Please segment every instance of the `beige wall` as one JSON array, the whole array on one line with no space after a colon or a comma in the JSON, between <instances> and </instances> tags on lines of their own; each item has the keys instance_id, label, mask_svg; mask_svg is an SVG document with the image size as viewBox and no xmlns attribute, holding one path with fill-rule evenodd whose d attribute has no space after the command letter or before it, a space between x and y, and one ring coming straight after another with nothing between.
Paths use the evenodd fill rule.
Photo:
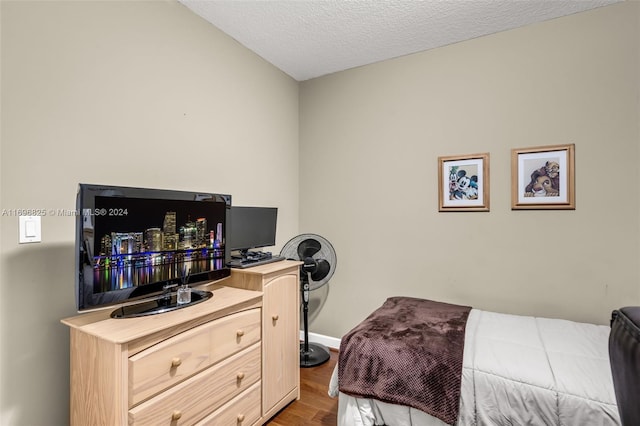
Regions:
<instances>
[{"instance_id":1,"label":"beige wall","mask_svg":"<svg viewBox=\"0 0 640 426\"><path fill-rule=\"evenodd\" d=\"M1 2L2 69L1 200L2 209L25 208L74 209L77 184L81 182L232 193L236 205L279 206L278 246L283 244L298 230L298 83L208 24L174 1L111 2ZM74 314L74 219L48 216L42 218L43 240L40 244L18 245L17 217L1 216L0 281L0 304L1 408L0 424L26 426L68 425L69 333L58 319ZM266 190L255 183L275 183Z\"/></svg>"},{"instance_id":2,"label":"beige wall","mask_svg":"<svg viewBox=\"0 0 640 426\"><path fill-rule=\"evenodd\" d=\"M623 3L465 42L316 79L300 84L300 232L316 232L331 240L338 254L338 268L329 285L314 294L311 331L339 338L388 297L398 295L415 296L511 313L556 317L607 324L612 308L640 303L639 248L639 84L640 2ZM576 211L511 211L510 149L570 143L576 144ZM438 213L437 156L468 154L490 152L490 213Z\"/></svg>"}]
</instances>

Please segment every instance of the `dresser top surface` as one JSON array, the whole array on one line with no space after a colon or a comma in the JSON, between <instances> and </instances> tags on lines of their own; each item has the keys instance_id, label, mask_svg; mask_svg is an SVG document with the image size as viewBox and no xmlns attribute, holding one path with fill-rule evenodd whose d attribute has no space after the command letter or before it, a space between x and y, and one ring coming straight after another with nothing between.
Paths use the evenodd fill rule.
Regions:
<instances>
[{"instance_id":1,"label":"dresser top surface","mask_svg":"<svg viewBox=\"0 0 640 426\"><path fill-rule=\"evenodd\" d=\"M261 274L261 275L284 271L288 269L294 269L299 267L303 262L295 260L284 260L241 269L232 269L231 272L233 274L239 273L248 274Z\"/></svg>"},{"instance_id":2,"label":"dresser top surface","mask_svg":"<svg viewBox=\"0 0 640 426\"><path fill-rule=\"evenodd\" d=\"M82 314L60 320L62 323L70 327L115 343L125 343L187 323L213 319L224 316L236 311L262 306L262 292L241 289L219 285L213 285L203 289L214 293L211 298L203 302L169 312L132 318L111 318L110 314L114 308L102 311Z\"/></svg>"}]
</instances>

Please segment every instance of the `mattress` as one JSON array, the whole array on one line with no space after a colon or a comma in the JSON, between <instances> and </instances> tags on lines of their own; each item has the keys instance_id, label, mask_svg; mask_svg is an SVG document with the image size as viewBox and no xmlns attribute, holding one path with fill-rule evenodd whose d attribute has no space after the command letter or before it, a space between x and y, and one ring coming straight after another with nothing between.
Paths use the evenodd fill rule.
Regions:
<instances>
[{"instance_id":1,"label":"mattress","mask_svg":"<svg viewBox=\"0 0 640 426\"><path fill-rule=\"evenodd\" d=\"M459 416L456 425L485 426L504 425L561 426L620 426L609 360L608 347L609 327L562 320L503 314L472 309L466 326ZM371 399L357 398L339 392L339 380L336 367L329 385L329 395L339 398L338 426L358 425L429 426L444 426L444 422L416 409Z\"/></svg>"}]
</instances>

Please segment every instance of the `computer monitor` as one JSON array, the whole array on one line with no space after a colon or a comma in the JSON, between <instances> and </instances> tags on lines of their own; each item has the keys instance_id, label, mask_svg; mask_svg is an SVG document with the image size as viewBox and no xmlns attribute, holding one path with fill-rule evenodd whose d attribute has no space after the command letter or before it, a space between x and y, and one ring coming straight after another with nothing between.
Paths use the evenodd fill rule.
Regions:
<instances>
[{"instance_id":1,"label":"computer monitor","mask_svg":"<svg viewBox=\"0 0 640 426\"><path fill-rule=\"evenodd\" d=\"M276 239L277 208L269 207L232 206L230 212L230 221L229 230L227 236L227 245L231 251L239 250L245 255L250 249L263 247L274 246Z\"/></svg>"}]
</instances>

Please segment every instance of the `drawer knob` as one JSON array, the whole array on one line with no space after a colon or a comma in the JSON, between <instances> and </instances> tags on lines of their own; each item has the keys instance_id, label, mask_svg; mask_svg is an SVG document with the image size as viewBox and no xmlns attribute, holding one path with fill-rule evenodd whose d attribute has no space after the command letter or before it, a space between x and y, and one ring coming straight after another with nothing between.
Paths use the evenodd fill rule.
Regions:
<instances>
[{"instance_id":1,"label":"drawer knob","mask_svg":"<svg viewBox=\"0 0 640 426\"><path fill-rule=\"evenodd\" d=\"M277 321L279 319L279 315L275 314L277 315L273 315L272 318L273 321Z\"/></svg>"},{"instance_id":2,"label":"drawer knob","mask_svg":"<svg viewBox=\"0 0 640 426\"><path fill-rule=\"evenodd\" d=\"M179 420L182 416L182 412L178 410L174 410L172 414L172 420L177 421L175 420Z\"/></svg>"},{"instance_id":3,"label":"drawer knob","mask_svg":"<svg viewBox=\"0 0 640 426\"><path fill-rule=\"evenodd\" d=\"M237 332L237 336L240 337L241 337L245 334L243 330L238 330Z\"/></svg>"},{"instance_id":4,"label":"drawer knob","mask_svg":"<svg viewBox=\"0 0 640 426\"><path fill-rule=\"evenodd\" d=\"M176 367L180 366L182 362L180 358L178 357L176 357L172 359L171 365L172 367Z\"/></svg>"},{"instance_id":5,"label":"drawer knob","mask_svg":"<svg viewBox=\"0 0 640 426\"><path fill-rule=\"evenodd\" d=\"M237 373L237 379L239 380L241 380L245 377L245 373L244 372L241 372Z\"/></svg>"},{"instance_id":6,"label":"drawer knob","mask_svg":"<svg viewBox=\"0 0 640 426\"><path fill-rule=\"evenodd\" d=\"M244 414L239 414L237 417L237 422L239 423L243 422L245 418Z\"/></svg>"}]
</instances>

